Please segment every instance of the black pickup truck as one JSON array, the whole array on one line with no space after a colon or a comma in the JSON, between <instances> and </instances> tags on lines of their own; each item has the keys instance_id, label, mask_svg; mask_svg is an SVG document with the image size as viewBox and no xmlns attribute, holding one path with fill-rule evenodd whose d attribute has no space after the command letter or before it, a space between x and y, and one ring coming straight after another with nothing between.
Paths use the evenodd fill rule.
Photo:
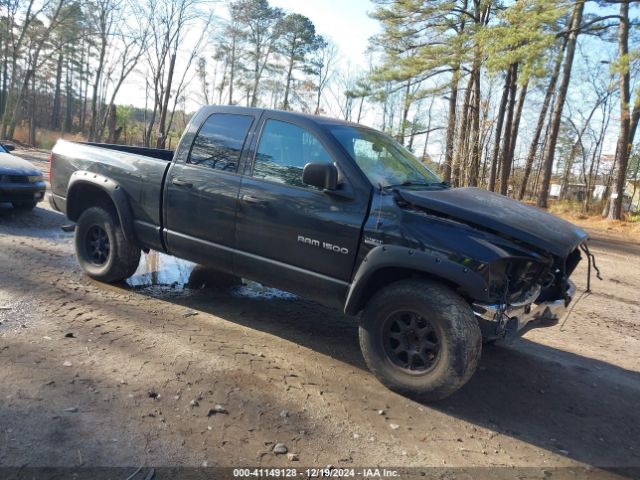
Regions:
<instances>
[{"instance_id":1,"label":"black pickup truck","mask_svg":"<svg viewBox=\"0 0 640 480\"><path fill-rule=\"evenodd\" d=\"M367 127L328 118L261 109L203 106L190 122L175 152L136 147L58 141L51 155L51 204L75 223L75 247L79 263L89 276L105 282L119 282L135 273L142 251L154 249L297 294L360 317L360 346L367 365L383 384L394 390L430 401L446 397L462 386L474 373L484 342L517 336L531 328L553 324L570 302L575 289L569 278L586 248L587 233L550 214L478 188L451 188L389 136Z\"/></svg>"}]
</instances>

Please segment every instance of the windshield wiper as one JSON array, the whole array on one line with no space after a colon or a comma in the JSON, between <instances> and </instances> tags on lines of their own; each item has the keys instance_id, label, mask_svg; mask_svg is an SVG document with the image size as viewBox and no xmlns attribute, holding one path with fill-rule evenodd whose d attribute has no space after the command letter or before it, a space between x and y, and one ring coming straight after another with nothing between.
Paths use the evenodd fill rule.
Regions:
<instances>
[{"instance_id":1,"label":"windshield wiper","mask_svg":"<svg viewBox=\"0 0 640 480\"><path fill-rule=\"evenodd\" d=\"M381 189L386 191L404 187L420 187L431 188L435 187L442 188L447 188L451 185L447 182L418 182L406 181L399 184L392 184L384 186L380 186Z\"/></svg>"}]
</instances>

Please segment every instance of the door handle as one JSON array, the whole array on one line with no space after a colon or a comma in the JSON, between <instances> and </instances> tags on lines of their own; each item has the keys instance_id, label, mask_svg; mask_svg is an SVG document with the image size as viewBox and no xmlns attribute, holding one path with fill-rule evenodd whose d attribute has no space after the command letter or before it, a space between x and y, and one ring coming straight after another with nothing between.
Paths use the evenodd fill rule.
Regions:
<instances>
[{"instance_id":1,"label":"door handle","mask_svg":"<svg viewBox=\"0 0 640 480\"><path fill-rule=\"evenodd\" d=\"M257 197L250 195L245 195L241 196L241 200L246 203L261 205L266 205L268 202Z\"/></svg>"},{"instance_id":2,"label":"door handle","mask_svg":"<svg viewBox=\"0 0 640 480\"><path fill-rule=\"evenodd\" d=\"M182 180L178 178L174 178L173 177L172 182L173 185L182 187L189 188L193 187L193 184L184 180Z\"/></svg>"}]
</instances>

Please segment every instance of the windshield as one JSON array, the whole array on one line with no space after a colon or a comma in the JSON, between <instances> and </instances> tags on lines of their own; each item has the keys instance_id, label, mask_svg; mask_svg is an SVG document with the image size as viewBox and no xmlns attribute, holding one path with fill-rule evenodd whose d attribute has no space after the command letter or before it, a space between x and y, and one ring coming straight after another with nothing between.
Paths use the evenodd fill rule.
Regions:
<instances>
[{"instance_id":1,"label":"windshield","mask_svg":"<svg viewBox=\"0 0 640 480\"><path fill-rule=\"evenodd\" d=\"M397 186L425 188L425 186L442 185L441 179L424 165L410 152L389 136L374 130L345 125L329 126L330 131L355 161L374 186L383 188Z\"/></svg>"}]
</instances>

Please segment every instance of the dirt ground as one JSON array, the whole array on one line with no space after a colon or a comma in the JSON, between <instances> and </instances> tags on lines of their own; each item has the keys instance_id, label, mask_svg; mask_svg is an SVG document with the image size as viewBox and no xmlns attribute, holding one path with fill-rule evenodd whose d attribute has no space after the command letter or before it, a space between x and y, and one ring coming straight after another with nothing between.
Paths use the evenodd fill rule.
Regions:
<instances>
[{"instance_id":1,"label":"dirt ground","mask_svg":"<svg viewBox=\"0 0 640 480\"><path fill-rule=\"evenodd\" d=\"M533 331L510 347L485 347L480 367L468 385L448 399L434 404L420 404L384 389L368 371L359 352L356 320L311 302L260 285L213 286L211 271L155 253L144 256L137 274L125 285L103 285L83 276L73 256L72 234L61 231L66 219L43 203L30 214L0 208L0 466L244 466L362 466L443 467L501 466L534 467L543 479L551 467L639 467L640 457L640 245L631 239L597 233L590 243L605 280L594 281L592 294L582 294L567 318L557 326ZM581 292L585 289L586 265L584 261L573 276ZM299 460L272 453L275 443L283 443Z\"/></svg>"}]
</instances>

